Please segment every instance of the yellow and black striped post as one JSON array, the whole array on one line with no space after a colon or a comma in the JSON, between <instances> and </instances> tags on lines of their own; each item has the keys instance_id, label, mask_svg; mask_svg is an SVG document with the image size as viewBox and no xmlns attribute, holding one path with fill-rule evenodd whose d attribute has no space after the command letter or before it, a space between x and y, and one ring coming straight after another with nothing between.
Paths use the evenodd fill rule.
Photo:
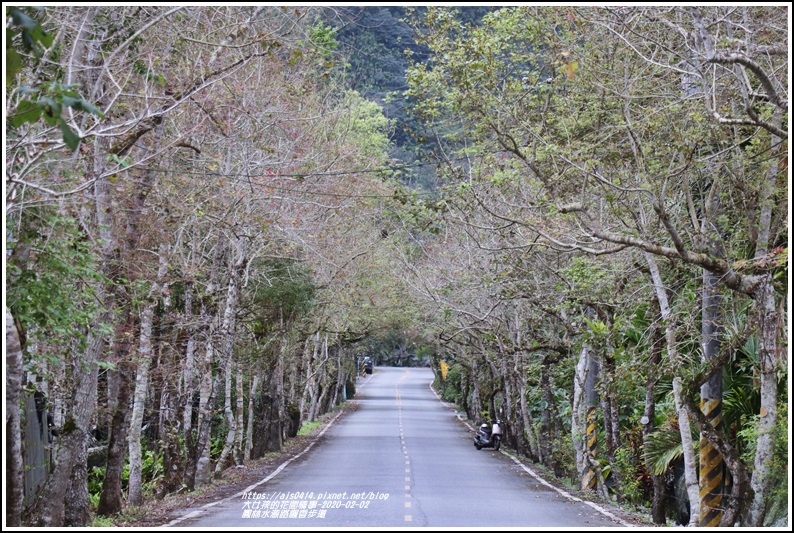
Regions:
<instances>
[{"instance_id":1,"label":"yellow and black striped post","mask_svg":"<svg viewBox=\"0 0 794 533\"><path fill-rule=\"evenodd\" d=\"M596 406L588 406L586 413L586 435L587 453L593 461L596 457L597 439L597 431L596 410ZM595 491L597 488L597 479L595 471L592 466L588 466L582 478L582 489Z\"/></svg>"},{"instance_id":2,"label":"yellow and black striped post","mask_svg":"<svg viewBox=\"0 0 794 533\"><path fill-rule=\"evenodd\" d=\"M724 460L718 452L708 441L705 437L701 435L700 444L700 496L701 500L700 519L700 527L719 527L722 518L723 506L724 476ZM701 410L715 429L720 430L722 426L722 399L701 399Z\"/></svg>"}]
</instances>

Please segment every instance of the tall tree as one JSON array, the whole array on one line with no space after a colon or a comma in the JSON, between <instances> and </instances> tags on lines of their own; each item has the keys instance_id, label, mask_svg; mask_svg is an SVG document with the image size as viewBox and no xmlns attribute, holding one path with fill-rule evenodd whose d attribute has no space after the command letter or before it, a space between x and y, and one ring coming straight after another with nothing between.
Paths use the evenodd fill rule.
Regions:
<instances>
[{"instance_id":1,"label":"tall tree","mask_svg":"<svg viewBox=\"0 0 794 533\"><path fill-rule=\"evenodd\" d=\"M751 126L750 135L786 137L787 132L764 119L758 110L786 109L782 97L785 76L776 76L782 59L775 54L786 39L777 27L771 52L761 63L744 55L710 51L706 44L718 30L742 50L757 50L758 33L738 31L762 16L773 16L776 10L706 10L708 21L699 9L578 9L505 8L485 17L482 27L464 26L446 9L429 9L423 25L417 26L433 53L433 62L414 65L409 73L409 94L436 139L449 175L474 194L478 205L501 226L521 226L556 247L599 255L617 253L630 247L713 273L730 290L753 299L756 315L764 317L757 334L765 335L761 389L764 401L759 454L768 457L774 420L776 380L772 376L778 339L769 330L777 321L770 271L741 272L734 263L746 259L746 249L725 234L718 236L722 256L703 246L702 224L707 212L705 191L719 189L723 204L743 200L731 178L737 168L753 173L733 128ZM756 463L753 508L746 520L757 523L767 469ZM725 212L728 219L718 225L727 232L744 234L743 220ZM477 194L489 181L520 196ZM721 107L741 109L742 117L726 117ZM688 418L688 398L681 396L678 411ZM454 129L466 133L444 139L437 132ZM689 390L677 375L679 392ZM759 184L766 183L767 174L761 171Z\"/></svg>"}]
</instances>

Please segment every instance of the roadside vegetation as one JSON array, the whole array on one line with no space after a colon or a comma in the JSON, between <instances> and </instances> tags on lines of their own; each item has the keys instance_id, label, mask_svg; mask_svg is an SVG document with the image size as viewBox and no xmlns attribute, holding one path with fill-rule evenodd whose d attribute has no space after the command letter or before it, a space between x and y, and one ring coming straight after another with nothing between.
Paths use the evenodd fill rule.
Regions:
<instances>
[{"instance_id":1,"label":"roadside vegetation","mask_svg":"<svg viewBox=\"0 0 794 533\"><path fill-rule=\"evenodd\" d=\"M153 499L201 490L225 471L277 452L354 395L360 364L433 367L438 391L477 424L498 417L505 422L507 447L583 493L646 513L656 525L786 526L789 518L789 220L788 113L789 13L781 6L498 7L55 6L6 8L6 454L8 526L79 526L111 524Z\"/></svg>"}]
</instances>

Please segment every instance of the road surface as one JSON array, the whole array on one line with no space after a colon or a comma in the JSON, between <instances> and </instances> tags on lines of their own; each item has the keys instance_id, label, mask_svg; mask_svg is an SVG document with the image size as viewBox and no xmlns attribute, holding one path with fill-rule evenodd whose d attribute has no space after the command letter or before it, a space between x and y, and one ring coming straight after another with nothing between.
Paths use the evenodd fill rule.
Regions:
<instances>
[{"instance_id":1,"label":"road surface","mask_svg":"<svg viewBox=\"0 0 794 533\"><path fill-rule=\"evenodd\" d=\"M392 528L425 527L558 527L562 528L623 527L630 525L608 511L551 486L507 454L488 449L476 450L472 441L472 433L428 386L434 377L431 369L376 367L373 374L360 379L355 400L360 407L326 429L324 440L255 485L243 489L236 496L191 510L171 522L170 526L197 528L277 528L377 527Z\"/></svg>"}]
</instances>

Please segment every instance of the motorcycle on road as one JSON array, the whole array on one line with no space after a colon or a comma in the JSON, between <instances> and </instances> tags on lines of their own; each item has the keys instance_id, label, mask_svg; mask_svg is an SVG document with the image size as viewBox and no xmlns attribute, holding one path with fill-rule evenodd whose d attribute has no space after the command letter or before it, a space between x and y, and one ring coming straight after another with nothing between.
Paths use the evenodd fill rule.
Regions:
<instances>
[{"instance_id":1,"label":"motorcycle on road","mask_svg":"<svg viewBox=\"0 0 794 533\"><path fill-rule=\"evenodd\" d=\"M501 421L497 419L490 427L486 422L482 424L474 436L474 445L477 450L481 450L483 448L492 448L497 451L500 449L502 436Z\"/></svg>"}]
</instances>

